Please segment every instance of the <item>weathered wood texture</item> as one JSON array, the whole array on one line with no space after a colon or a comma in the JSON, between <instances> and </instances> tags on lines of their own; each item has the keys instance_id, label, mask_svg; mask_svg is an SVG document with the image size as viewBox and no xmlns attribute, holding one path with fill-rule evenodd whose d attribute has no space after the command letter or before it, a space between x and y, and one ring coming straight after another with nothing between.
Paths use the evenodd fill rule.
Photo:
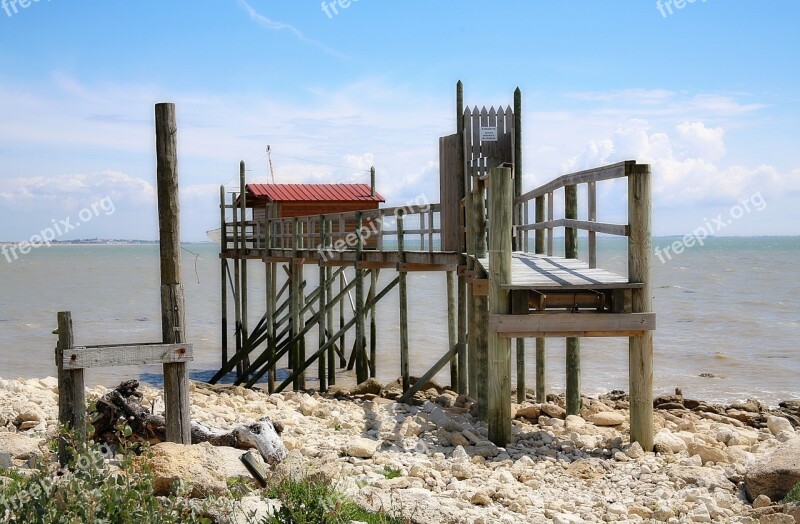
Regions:
<instances>
[{"instance_id":1,"label":"weathered wood texture","mask_svg":"<svg viewBox=\"0 0 800 524\"><path fill-rule=\"evenodd\" d=\"M652 312L651 269L652 246L651 227L651 174L649 165L631 166L628 177L629 222L631 227L631 234L629 240L629 280L643 284L642 288L634 289L632 293L632 309L634 313ZM629 338L629 366L631 421L631 440L639 442L644 450L652 451L654 445L653 396L653 331L647 331L644 335Z\"/></svg>"},{"instance_id":2,"label":"weathered wood texture","mask_svg":"<svg viewBox=\"0 0 800 524\"><path fill-rule=\"evenodd\" d=\"M72 370L108 367L187 363L193 361L193 344L140 344L138 345L120 345L77 347L63 353L62 365L65 370Z\"/></svg>"},{"instance_id":3,"label":"weathered wood texture","mask_svg":"<svg viewBox=\"0 0 800 524\"><path fill-rule=\"evenodd\" d=\"M493 168L490 173L489 209L490 215L489 253L490 263L489 279L490 283L489 307L492 314L503 315L509 312L509 292L503 286L511 281L512 225L513 193L513 183L512 168ZM511 441L512 435L511 406L510 402L511 358L510 340L501 338L496 332L489 331L489 374L488 387L489 411L488 415L489 439L498 446L504 447Z\"/></svg>"},{"instance_id":4,"label":"weathered wood texture","mask_svg":"<svg viewBox=\"0 0 800 524\"><path fill-rule=\"evenodd\" d=\"M581 407L581 367L580 340L574 336L566 339L566 410L569 415L578 415ZM576 185L566 185L565 190L565 220L578 220L578 194ZM568 227L565 230L565 258L570 259L578 259L578 228Z\"/></svg>"},{"instance_id":5,"label":"weathered wood texture","mask_svg":"<svg viewBox=\"0 0 800 524\"><path fill-rule=\"evenodd\" d=\"M181 272L180 213L178 183L177 132L175 104L157 104L155 108L159 228L160 236L161 297L163 343L168 344L182 344L186 342L185 323L185 307ZM187 366L185 362L164 364L164 389L167 427L166 436L168 441L185 444L190 443L190 410Z\"/></svg>"},{"instance_id":6,"label":"weathered wood texture","mask_svg":"<svg viewBox=\"0 0 800 524\"><path fill-rule=\"evenodd\" d=\"M546 290L550 289L571 290L596 290L642 288L642 283L630 282L628 278L600 269L591 269L587 263L577 259L569 259L561 257L545 256L517 252L512 254L512 279L510 284L505 287L509 289L525 289ZM489 270L490 266L488 258L482 258L478 260L484 269Z\"/></svg>"},{"instance_id":7,"label":"weathered wood texture","mask_svg":"<svg viewBox=\"0 0 800 524\"><path fill-rule=\"evenodd\" d=\"M86 403L84 377L83 369L70 370L63 367L64 355L72 352L74 344L74 338L71 312L58 312L58 344L56 350L56 361L58 368L59 402L59 422L63 427L74 431L78 439L82 441L86 436ZM58 458L61 465L66 466L71 459L67 449L69 444L65 438L59 438Z\"/></svg>"},{"instance_id":8,"label":"weathered wood texture","mask_svg":"<svg viewBox=\"0 0 800 524\"><path fill-rule=\"evenodd\" d=\"M461 228L462 219L463 177L463 165L460 133L440 138L440 188L441 210L441 250L446 251L462 251L464 234Z\"/></svg>"}]
</instances>

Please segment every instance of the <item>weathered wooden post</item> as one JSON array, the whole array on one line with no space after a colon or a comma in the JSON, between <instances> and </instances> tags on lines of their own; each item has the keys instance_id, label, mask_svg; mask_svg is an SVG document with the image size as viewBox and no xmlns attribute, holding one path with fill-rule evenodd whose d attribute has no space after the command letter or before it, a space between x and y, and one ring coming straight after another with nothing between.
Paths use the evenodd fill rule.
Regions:
<instances>
[{"instance_id":1,"label":"weathered wooden post","mask_svg":"<svg viewBox=\"0 0 800 524\"><path fill-rule=\"evenodd\" d=\"M247 220L246 197L246 170L245 161L240 161L240 200L241 222L241 233L240 238L241 246L240 250L241 260L241 285L240 289L241 299L241 320L242 342L241 351L245 352L242 361L242 367L243 371L249 369L250 365L248 353L250 349L248 342L249 337L248 322L248 288L247 265Z\"/></svg>"},{"instance_id":2,"label":"weathered wooden post","mask_svg":"<svg viewBox=\"0 0 800 524\"><path fill-rule=\"evenodd\" d=\"M220 274L221 296L221 334L222 356L222 367L226 366L228 362L228 315L227 292L227 281L228 263L227 258L220 257L220 264L221 270ZM220 242L220 247L221 253L226 253L228 246L227 237L225 189L223 184L220 188L220 229L221 233Z\"/></svg>"},{"instance_id":3,"label":"weathered wooden post","mask_svg":"<svg viewBox=\"0 0 800 524\"><path fill-rule=\"evenodd\" d=\"M489 209L490 216L489 253L489 308L493 315L505 315L510 313L509 292L503 286L511 283L513 187L513 172L511 168L492 168L490 172ZM500 337L496 331L490 331L488 335L489 343L489 367L488 392L489 406L488 415L489 439L498 446L505 447L512 439L511 400L511 346L510 339Z\"/></svg>"},{"instance_id":4,"label":"weathered wooden post","mask_svg":"<svg viewBox=\"0 0 800 524\"><path fill-rule=\"evenodd\" d=\"M457 278L456 273L449 270L446 274L447 296L448 330L448 343L451 350L458 344L457 335L458 328L457 321L458 306L457 301ZM459 380L460 354L457 348L456 353L456 357L451 360L450 368L451 386L455 391L460 391Z\"/></svg>"},{"instance_id":5,"label":"weathered wooden post","mask_svg":"<svg viewBox=\"0 0 800 524\"><path fill-rule=\"evenodd\" d=\"M484 293L477 293L473 288L472 299L474 307L472 323L469 330L474 331L476 390L470 394L478 403L478 418L486 422L490 406L488 392L489 370L489 335L488 331L489 297ZM486 244L486 219L485 188L483 182L476 177L472 196L473 212L472 210L473 224L472 230L474 246L473 252L477 260L485 257L487 249ZM487 279L485 272L481 269L479 264L475 264L475 273L474 278L481 280Z\"/></svg>"},{"instance_id":6,"label":"weathered wooden post","mask_svg":"<svg viewBox=\"0 0 800 524\"><path fill-rule=\"evenodd\" d=\"M651 273L652 242L651 233L651 173L649 165L633 165L628 167L628 205L630 232L629 241L629 282L643 282L644 287L632 290L632 313L652 312ZM643 336L629 337L629 361L631 441L639 442L645 451L652 451L654 446L653 397L653 331L645 331Z\"/></svg>"},{"instance_id":7,"label":"weathered wooden post","mask_svg":"<svg viewBox=\"0 0 800 524\"><path fill-rule=\"evenodd\" d=\"M546 402L546 346L544 338L536 338L536 403L542 403ZM540 223L545 221L545 196L543 195L535 198L535 222ZM545 231L542 229L537 229L535 233L535 253L541 255L545 255Z\"/></svg>"},{"instance_id":8,"label":"weathered wooden post","mask_svg":"<svg viewBox=\"0 0 800 524\"><path fill-rule=\"evenodd\" d=\"M514 199L519 198L522 194L523 162L522 133L522 96L521 91L518 86L514 93ZM517 337L516 342L517 388L517 403L523 403L526 398L526 372L525 349L525 339ZM523 205L514 203L514 225L519 226L524 223L523 216ZM525 244L524 237L527 233L517 229L515 233L516 244L515 249L519 251L525 250Z\"/></svg>"},{"instance_id":9,"label":"weathered wooden post","mask_svg":"<svg viewBox=\"0 0 800 524\"><path fill-rule=\"evenodd\" d=\"M59 338L56 350L56 362L58 369L59 403L59 423L68 430L73 431L79 442L84 442L86 437L86 401L83 369L65 370L63 364L65 354L74 347L74 339L71 312L59 312L57 333ZM59 439L58 455L61 466L67 466L71 457L67 451L68 441L63 437Z\"/></svg>"},{"instance_id":10,"label":"weathered wooden post","mask_svg":"<svg viewBox=\"0 0 800 524\"><path fill-rule=\"evenodd\" d=\"M400 321L400 352L402 384L404 393L410 388L409 362L408 320L407 279L407 273L402 265L399 274L399 299ZM399 257L401 265L405 262L404 223L405 210L401 209L397 211L396 225Z\"/></svg>"},{"instance_id":11,"label":"weathered wooden post","mask_svg":"<svg viewBox=\"0 0 800 524\"><path fill-rule=\"evenodd\" d=\"M158 204L160 240L161 290L162 327L163 344L181 344L186 342L184 293L182 283L180 233L180 215L177 156L177 130L175 104L156 104L155 110L156 132ZM166 430L166 441L184 444L191 444L191 421L187 363L181 362L163 364Z\"/></svg>"},{"instance_id":12,"label":"weathered wooden post","mask_svg":"<svg viewBox=\"0 0 800 524\"><path fill-rule=\"evenodd\" d=\"M327 309L327 295L328 287L326 281L326 268L320 260L319 269L319 303L318 326L318 347L323 347L326 341L327 327L326 322L328 317L326 313ZM328 381L327 356L326 352L322 352L319 357L318 364L318 374L320 385L320 391L324 392L328 390ZM321 251L327 246L327 222L325 216L321 215L319 221L320 238L319 243Z\"/></svg>"},{"instance_id":13,"label":"weathered wooden post","mask_svg":"<svg viewBox=\"0 0 800 524\"><path fill-rule=\"evenodd\" d=\"M464 100L463 83L459 80L457 84L456 127L458 138L458 150L462 160L459 164L461 168L461 178L462 182L457 185L458 191L458 198L462 205L459 215L459 240L461 255L459 263L460 269L457 281L457 297L458 303L457 316L457 336L459 348L459 394L470 394L470 378L473 372L470 368L472 364L467 340L468 336L468 305L470 301L467 289L467 278L464 270L468 269L466 256L467 250L467 241L463 231L464 227L471 222L465 218L470 208L468 197L469 193L468 182L465 172L464 149Z\"/></svg>"},{"instance_id":14,"label":"weathered wooden post","mask_svg":"<svg viewBox=\"0 0 800 524\"><path fill-rule=\"evenodd\" d=\"M331 343L328 353L328 384L333 386L336 382L336 348ZM330 266L325 266L325 282L327 287L326 292L327 297L330 301L334 298L333 287L334 283L333 273ZM326 303L326 326L333 334L334 326L334 307L329 307ZM325 220L326 240L328 247L332 246L332 222L329 220Z\"/></svg>"},{"instance_id":15,"label":"weathered wooden post","mask_svg":"<svg viewBox=\"0 0 800 524\"><path fill-rule=\"evenodd\" d=\"M578 415L581 407L581 369L580 340L574 336L566 339L566 408L569 415ZM578 216L577 185L567 185L565 189L565 218L577 220ZM565 258L578 258L578 228L565 228Z\"/></svg>"},{"instance_id":16,"label":"weathered wooden post","mask_svg":"<svg viewBox=\"0 0 800 524\"><path fill-rule=\"evenodd\" d=\"M356 212L356 265L355 274L356 284L356 302L355 306L356 324L356 343L355 347L356 363L356 372L358 384L368 380L369 366L366 349L366 334L364 314L365 295L364 280L364 270L360 263L362 258L364 244L363 231L363 217L362 212Z\"/></svg>"},{"instance_id":17,"label":"weathered wooden post","mask_svg":"<svg viewBox=\"0 0 800 524\"><path fill-rule=\"evenodd\" d=\"M370 323L369 330L370 334L369 339L370 350L369 355L369 371L370 377L375 378L377 375L377 321L376 317L377 311L376 304L374 302L369 312L370 318ZM374 297L377 291L379 273L378 269L372 268L370 271L370 291L367 297L367 301L371 301Z\"/></svg>"}]
</instances>

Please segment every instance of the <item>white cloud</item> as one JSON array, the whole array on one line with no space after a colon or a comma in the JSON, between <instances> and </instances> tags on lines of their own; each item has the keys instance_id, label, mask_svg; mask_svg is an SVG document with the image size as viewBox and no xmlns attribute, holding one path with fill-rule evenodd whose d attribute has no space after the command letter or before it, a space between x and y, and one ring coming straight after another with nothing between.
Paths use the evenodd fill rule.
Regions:
<instances>
[{"instance_id":1,"label":"white cloud","mask_svg":"<svg viewBox=\"0 0 800 524\"><path fill-rule=\"evenodd\" d=\"M281 22L275 21L261 14L252 7L249 3L244 0L237 0L237 4L245 10L250 18L260 26L270 30L287 30L299 41L311 44L321 49L326 53L344 59L344 55L332 48L320 42L307 37L298 29L293 25Z\"/></svg>"}]
</instances>

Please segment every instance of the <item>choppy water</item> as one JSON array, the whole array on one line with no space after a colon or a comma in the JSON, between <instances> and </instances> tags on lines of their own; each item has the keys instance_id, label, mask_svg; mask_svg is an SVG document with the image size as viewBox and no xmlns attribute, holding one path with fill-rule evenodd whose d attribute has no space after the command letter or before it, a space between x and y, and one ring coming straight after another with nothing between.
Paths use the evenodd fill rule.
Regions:
<instances>
[{"instance_id":1,"label":"choppy water","mask_svg":"<svg viewBox=\"0 0 800 524\"><path fill-rule=\"evenodd\" d=\"M769 238L712 238L663 264L654 258L654 302L657 315L655 378L657 392L669 392L679 385L688 396L723 401L753 397L772 403L800 396L800 279L796 277L800 253L800 237ZM158 341L160 337L158 246L60 246L37 250L10 265L0 258L0 376L7 378L55 375L53 353L57 311L72 310L77 345ZM196 360L192 365L194 377L206 376L220 367L219 296L219 264L215 245L186 245L200 257L183 252L189 339L195 346ZM447 350L445 276L437 273L409 275L411 372L420 375ZM582 342L583 389L590 394L627 388L627 340L586 338ZM396 289L378 306L379 378L389 380L399 376L399 334ZM548 341L548 390L564 390L564 341L556 339ZM600 239L600 266L625 275L626 267L625 242L617 239ZM249 264L251 321L253 326L264 310L264 265L256 261ZM112 384L124 378L157 376L159 369L121 368L88 371L87 382ZM528 386L534 385L533 343L529 344ZM316 267L307 266L309 285L316 284ZM386 283L394 276L385 269L380 281ZM671 239L655 239L655 245L667 245ZM449 383L447 370L438 378ZM309 343L316 340L316 332L310 332ZM308 372L313 380L315 365Z\"/></svg>"}]
</instances>

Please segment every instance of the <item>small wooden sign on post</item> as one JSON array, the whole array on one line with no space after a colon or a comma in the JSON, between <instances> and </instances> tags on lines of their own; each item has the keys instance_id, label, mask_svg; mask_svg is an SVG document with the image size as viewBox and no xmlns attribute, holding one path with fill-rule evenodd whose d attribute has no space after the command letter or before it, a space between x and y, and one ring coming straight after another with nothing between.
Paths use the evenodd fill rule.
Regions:
<instances>
[{"instance_id":1,"label":"small wooden sign on post","mask_svg":"<svg viewBox=\"0 0 800 524\"><path fill-rule=\"evenodd\" d=\"M480 138L481 142L498 142L498 127L483 127L483 125L480 129Z\"/></svg>"}]
</instances>

